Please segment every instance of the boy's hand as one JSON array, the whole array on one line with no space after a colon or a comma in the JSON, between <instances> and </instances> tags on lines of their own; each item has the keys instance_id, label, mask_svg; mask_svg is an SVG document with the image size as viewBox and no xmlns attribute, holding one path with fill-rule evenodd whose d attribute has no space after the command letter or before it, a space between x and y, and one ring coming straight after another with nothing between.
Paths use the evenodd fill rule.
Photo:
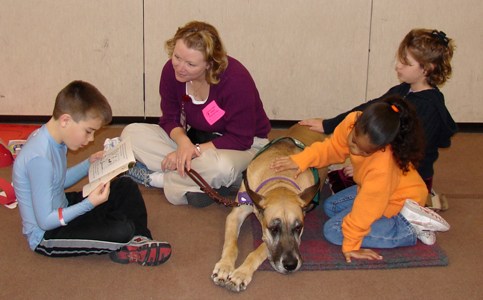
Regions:
<instances>
[{"instance_id":1,"label":"boy's hand","mask_svg":"<svg viewBox=\"0 0 483 300\"><path fill-rule=\"evenodd\" d=\"M89 162L92 163L102 158L103 157L104 151L100 150L102 151L97 152L93 154L89 157Z\"/></svg>"},{"instance_id":2,"label":"boy's hand","mask_svg":"<svg viewBox=\"0 0 483 300\"><path fill-rule=\"evenodd\" d=\"M347 263L351 263L351 258L361 259L372 260L381 260L384 258L383 257L374 251L370 249L360 249L355 251L351 251L344 253L345 258Z\"/></svg>"},{"instance_id":3,"label":"boy's hand","mask_svg":"<svg viewBox=\"0 0 483 300\"><path fill-rule=\"evenodd\" d=\"M109 182L105 184L101 184L87 196L89 200L95 207L107 201L110 193L110 182Z\"/></svg>"},{"instance_id":4,"label":"boy's hand","mask_svg":"<svg viewBox=\"0 0 483 300\"><path fill-rule=\"evenodd\" d=\"M275 158L271 163L269 168L273 169L277 172L279 172L287 170L297 170L295 174L294 178L297 178L301 171L295 163L289 156L284 156L286 157L281 157Z\"/></svg>"}]
</instances>

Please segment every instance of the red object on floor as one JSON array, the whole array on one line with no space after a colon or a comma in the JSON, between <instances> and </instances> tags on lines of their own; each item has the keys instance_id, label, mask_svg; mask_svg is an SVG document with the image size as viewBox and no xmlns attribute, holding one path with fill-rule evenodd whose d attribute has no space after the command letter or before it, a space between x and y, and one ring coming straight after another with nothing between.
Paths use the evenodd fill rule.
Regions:
<instances>
[{"instance_id":1,"label":"red object on floor","mask_svg":"<svg viewBox=\"0 0 483 300\"><path fill-rule=\"evenodd\" d=\"M21 148L25 141L33 131L41 127L41 125L17 124L4 124L0 123L0 144L4 146L10 153L9 157L3 150L5 149L0 149L0 167L6 167L10 166ZM8 142L16 140L14 141L11 146Z\"/></svg>"},{"instance_id":2,"label":"red object on floor","mask_svg":"<svg viewBox=\"0 0 483 300\"><path fill-rule=\"evenodd\" d=\"M16 140L23 139L23 140L27 139L31 132L42 126L40 125L15 124L0 124L0 138L6 146L10 140Z\"/></svg>"},{"instance_id":3,"label":"red object on floor","mask_svg":"<svg viewBox=\"0 0 483 300\"><path fill-rule=\"evenodd\" d=\"M10 182L9 182L2 178L0 178L0 191L4 191L5 195L6 196L0 195L0 204L3 205L8 205L14 203L16 200L16 198L14 190Z\"/></svg>"},{"instance_id":4,"label":"red object on floor","mask_svg":"<svg viewBox=\"0 0 483 300\"><path fill-rule=\"evenodd\" d=\"M6 167L10 166L13 162L14 159L13 158L12 154L9 149L2 144L0 144L0 167Z\"/></svg>"}]
</instances>

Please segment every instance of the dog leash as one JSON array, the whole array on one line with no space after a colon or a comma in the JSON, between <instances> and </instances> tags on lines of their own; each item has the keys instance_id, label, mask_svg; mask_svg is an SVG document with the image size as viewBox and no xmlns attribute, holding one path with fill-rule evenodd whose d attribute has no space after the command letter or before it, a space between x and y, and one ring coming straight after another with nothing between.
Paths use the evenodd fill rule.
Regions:
<instances>
[{"instance_id":1,"label":"dog leash","mask_svg":"<svg viewBox=\"0 0 483 300\"><path fill-rule=\"evenodd\" d=\"M216 191L202 178L200 174L193 169L188 170L185 167L185 171L188 175L200 188L204 192L218 204L222 204L227 207L236 207L242 205L238 202L227 198L222 196ZM301 149L305 149L305 145L300 141L294 138L290 137L280 137L271 141L263 147L255 154L254 159L263 152L276 143L282 140L288 139ZM311 168L315 180L317 183L320 179L317 171L315 168ZM319 193L317 193L312 201L315 206L319 204ZM246 175L244 173L244 178Z\"/></svg>"},{"instance_id":2,"label":"dog leash","mask_svg":"<svg viewBox=\"0 0 483 300\"><path fill-rule=\"evenodd\" d=\"M185 168L185 171L190 178L199 186L200 186L201 191L205 193L217 203L222 204L226 207L236 207L241 205L238 202L234 201L222 196L216 191L202 178L200 174L193 169L187 170L189 169Z\"/></svg>"}]
</instances>

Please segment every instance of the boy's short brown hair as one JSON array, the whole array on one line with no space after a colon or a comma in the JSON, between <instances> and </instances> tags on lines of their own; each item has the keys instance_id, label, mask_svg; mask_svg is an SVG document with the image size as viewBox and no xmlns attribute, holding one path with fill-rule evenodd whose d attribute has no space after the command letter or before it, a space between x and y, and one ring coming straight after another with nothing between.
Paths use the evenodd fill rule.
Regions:
<instances>
[{"instance_id":1,"label":"boy's short brown hair","mask_svg":"<svg viewBox=\"0 0 483 300\"><path fill-rule=\"evenodd\" d=\"M102 120L103 125L110 123L112 119L112 110L105 96L95 87L91 84L83 81L73 81L60 91L57 95L53 112L53 118L58 119L63 114L67 114L71 115L75 122L88 119L94 119L98 118Z\"/></svg>"}]
</instances>

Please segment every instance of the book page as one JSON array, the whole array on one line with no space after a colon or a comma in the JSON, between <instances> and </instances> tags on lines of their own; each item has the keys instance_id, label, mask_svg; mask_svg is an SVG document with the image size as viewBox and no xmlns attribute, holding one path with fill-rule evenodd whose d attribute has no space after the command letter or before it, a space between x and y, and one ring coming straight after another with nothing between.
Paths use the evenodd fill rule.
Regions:
<instances>
[{"instance_id":1,"label":"book page","mask_svg":"<svg viewBox=\"0 0 483 300\"><path fill-rule=\"evenodd\" d=\"M136 163L129 138L121 142L112 149L104 153L103 157L90 165L89 172L89 183L83 187L83 197L85 197L93 191L99 184L108 182L121 173L125 172Z\"/></svg>"},{"instance_id":2,"label":"book page","mask_svg":"<svg viewBox=\"0 0 483 300\"><path fill-rule=\"evenodd\" d=\"M135 161L134 155L132 151L131 144L129 139L121 142L112 149L106 152L105 153L102 159L97 160L96 162L92 163L89 169L89 182L94 181L111 172L117 169L122 166L126 165L130 162Z\"/></svg>"}]
</instances>

